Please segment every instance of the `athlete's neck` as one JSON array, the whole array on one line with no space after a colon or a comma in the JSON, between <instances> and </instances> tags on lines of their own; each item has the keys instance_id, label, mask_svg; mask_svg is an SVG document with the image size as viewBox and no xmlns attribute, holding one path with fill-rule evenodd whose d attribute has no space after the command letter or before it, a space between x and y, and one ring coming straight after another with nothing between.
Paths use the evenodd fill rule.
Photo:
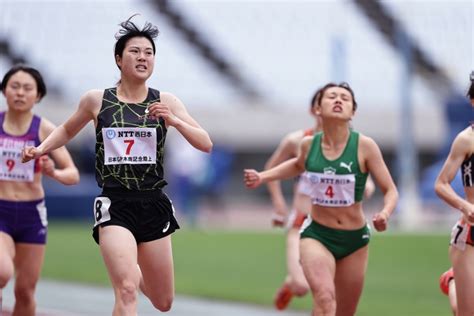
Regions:
<instances>
[{"instance_id":1,"label":"athlete's neck","mask_svg":"<svg viewBox=\"0 0 474 316\"><path fill-rule=\"evenodd\" d=\"M345 124L323 124L323 137L322 141L326 144L331 147L345 146L350 134L350 130L348 124L344 123Z\"/></svg>"},{"instance_id":2,"label":"athlete's neck","mask_svg":"<svg viewBox=\"0 0 474 316\"><path fill-rule=\"evenodd\" d=\"M144 82L136 83L128 81L122 79L120 83L117 87L117 91L118 99L124 102L129 103L138 103L142 102L147 98L148 92L148 88Z\"/></svg>"},{"instance_id":3,"label":"athlete's neck","mask_svg":"<svg viewBox=\"0 0 474 316\"><path fill-rule=\"evenodd\" d=\"M322 122L320 122L316 121L316 123L312 129L314 133L317 133L323 131Z\"/></svg>"},{"instance_id":4,"label":"athlete's neck","mask_svg":"<svg viewBox=\"0 0 474 316\"><path fill-rule=\"evenodd\" d=\"M23 112L8 110L5 114L3 125L4 130L9 134L14 135L24 135L28 130L30 126L34 114L30 111Z\"/></svg>"}]
</instances>

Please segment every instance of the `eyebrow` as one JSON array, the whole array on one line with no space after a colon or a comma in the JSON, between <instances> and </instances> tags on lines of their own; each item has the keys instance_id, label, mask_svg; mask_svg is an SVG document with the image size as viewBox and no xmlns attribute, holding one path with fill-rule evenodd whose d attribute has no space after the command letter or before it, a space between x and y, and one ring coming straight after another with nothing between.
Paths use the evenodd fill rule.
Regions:
<instances>
[{"instance_id":1,"label":"eyebrow","mask_svg":"<svg viewBox=\"0 0 474 316\"><path fill-rule=\"evenodd\" d=\"M140 51L141 48L137 46L130 46L129 49L134 48L135 49L139 49ZM144 48L144 50L153 50L153 48L151 47L148 47Z\"/></svg>"},{"instance_id":2,"label":"eyebrow","mask_svg":"<svg viewBox=\"0 0 474 316\"><path fill-rule=\"evenodd\" d=\"M334 91L332 92L328 92L329 95L338 95L338 94L342 96L343 97L350 97L350 94L344 91L345 92L342 92L338 93Z\"/></svg>"},{"instance_id":3,"label":"eyebrow","mask_svg":"<svg viewBox=\"0 0 474 316\"><path fill-rule=\"evenodd\" d=\"M14 84L16 84L24 86L32 86L35 84L31 83L23 83L20 81L14 80L9 83Z\"/></svg>"}]
</instances>

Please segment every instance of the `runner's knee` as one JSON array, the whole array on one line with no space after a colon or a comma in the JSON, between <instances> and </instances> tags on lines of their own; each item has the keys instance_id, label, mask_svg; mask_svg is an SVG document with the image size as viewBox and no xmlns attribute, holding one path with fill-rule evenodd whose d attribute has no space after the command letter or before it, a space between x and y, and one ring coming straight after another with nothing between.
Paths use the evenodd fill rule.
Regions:
<instances>
[{"instance_id":1,"label":"runner's knee","mask_svg":"<svg viewBox=\"0 0 474 316\"><path fill-rule=\"evenodd\" d=\"M27 306L31 305L34 301L34 296L35 288L34 284L32 285L26 285L16 284L15 287L14 291L16 302L22 306Z\"/></svg>"},{"instance_id":2,"label":"runner's knee","mask_svg":"<svg viewBox=\"0 0 474 316\"><path fill-rule=\"evenodd\" d=\"M126 281L123 281L119 288L117 290L119 297L119 298L123 303L123 304L127 305L135 303L137 300L137 286L134 282L128 281L124 280Z\"/></svg>"},{"instance_id":3,"label":"runner's knee","mask_svg":"<svg viewBox=\"0 0 474 316\"><path fill-rule=\"evenodd\" d=\"M154 307L162 312L166 312L170 310L171 309L174 297L172 295L168 296L164 295L158 295L156 298L152 299L151 300Z\"/></svg>"},{"instance_id":4,"label":"runner's knee","mask_svg":"<svg viewBox=\"0 0 474 316\"><path fill-rule=\"evenodd\" d=\"M13 262L11 258L7 256L2 257L4 258L0 258L0 289L5 287L6 285L13 276L14 272L14 267Z\"/></svg>"},{"instance_id":5,"label":"runner's knee","mask_svg":"<svg viewBox=\"0 0 474 316\"><path fill-rule=\"evenodd\" d=\"M329 311L335 308L336 302L335 292L329 288L325 287L321 287L321 288L316 289L315 288L313 296L314 295L315 302L319 307L321 310L325 311Z\"/></svg>"}]
</instances>

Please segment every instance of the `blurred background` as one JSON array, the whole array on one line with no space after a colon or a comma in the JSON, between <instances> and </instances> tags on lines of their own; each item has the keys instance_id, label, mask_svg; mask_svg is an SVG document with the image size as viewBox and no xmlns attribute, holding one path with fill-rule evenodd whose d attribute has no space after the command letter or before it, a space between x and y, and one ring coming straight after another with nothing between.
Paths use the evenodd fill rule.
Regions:
<instances>
[{"instance_id":1,"label":"blurred background","mask_svg":"<svg viewBox=\"0 0 474 316\"><path fill-rule=\"evenodd\" d=\"M474 0L390 1L363 0L265 1L224 0L206 1L126 0L112 1L50 1L0 0L0 74L4 74L14 63L23 62L38 68L44 76L49 89L48 95L34 110L59 125L75 110L81 95L90 89L103 89L113 86L120 77L114 61L113 50L118 24L137 12L134 22L142 25L148 20L159 27L155 71L149 82L150 86L176 95L182 100L193 117L209 132L214 143L214 151L209 156L194 150L172 129L167 142L166 175L169 185L166 190L174 201L180 224L201 229L270 229L271 204L266 187L248 191L242 184L242 168L263 169L264 164L283 136L292 131L313 126L314 122L309 113L309 103L315 91L329 81L347 81L354 90L359 107L352 124L355 129L373 138L380 147L401 194L401 200L392 220L393 231L425 231L448 234L458 214L435 196L433 185L455 135L473 119L473 112L465 96L474 64ZM94 178L94 129L91 123L68 147L81 173L81 183L72 189L45 180L50 221L66 219L92 221L92 200L99 191ZM375 212L383 204L378 191L371 200L365 202L367 213ZM284 183L285 193L290 200L292 181ZM462 194L461 180L457 178L452 185ZM0 99L0 108L5 110L5 99Z\"/></svg>"},{"instance_id":2,"label":"blurred background","mask_svg":"<svg viewBox=\"0 0 474 316\"><path fill-rule=\"evenodd\" d=\"M234 210L249 211L255 216L269 212L269 201L265 187L255 191L245 190L240 179L243 167L261 169L282 137L290 131L311 127L314 123L308 112L310 100L316 89L330 81L348 81L354 90L360 107L353 121L354 128L376 140L403 195L396 217L407 227L420 212L436 221L441 215L452 214L434 195L433 183L455 134L465 127L473 113L464 96L468 83L468 75L473 66L473 1L384 1L363 0L351 1L211 1L26 1L0 0L0 74L16 63L25 62L38 68L46 78L50 93L34 110L57 124L62 123L75 109L82 94L90 89L101 89L113 86L120 76L114 62L113 50L118 24L137 12L141 14L134 19L140 26L147 20L159 26L155 72L149 82L150 86L173 93L183 101L192 115L210 132L216 148L211 155L201 154L189 146L172 129L168 142L167 169L168 187L177 209L190 224L206 225L226 212ZM94 182L94 130L91 124L69 146L82 174L81 185L74 190L47 182L50 218L72 216L89 218L90 199L99 191ZM72 198L77 200L68 211L55 207ZM367 208L377 208L378 196L367 202ZM291 181L284 191L290 195Z\"/></svg>"}]
</instances>

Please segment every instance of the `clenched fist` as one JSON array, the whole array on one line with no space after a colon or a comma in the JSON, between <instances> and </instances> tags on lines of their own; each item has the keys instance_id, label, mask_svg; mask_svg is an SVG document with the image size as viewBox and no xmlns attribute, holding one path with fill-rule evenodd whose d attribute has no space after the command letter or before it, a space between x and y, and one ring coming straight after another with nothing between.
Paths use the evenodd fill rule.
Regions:
<instances>
[{"instance_id":1,"label":"clenched fist","mask_svg":"<svg viewBox=\"0 0 474 316\"><path fill-rule=\"evenodd\" d=\"M33 160L39 158L42 154L40 150L39 151L37 147L30 146L26 146L22 151L22 162L25 163L31 160Z\"/></svg>"},{"instance_id":2,"label":"clenched fist","mask_svg":"<svg viewBox=\"0 0 474 316\"><path fill-rule=\"evenodd\" d=\"M256 170L252 169L244 169L244 182L247 188L252 188L252 189L257 187L261 184L261 180L260 175Z\"/></svg>"},{"instance_id":3,"label":"clenched fist","mask_svg":"<svg viewBox=\"0 0 474 316\"><path fill-rule=\"evenodd\" d=\"M372 219L373 224L375 229L380 232L386 230L388 225L388 215L384 212L383 211L374 215Z\"/></svg>"}]
</instances>

